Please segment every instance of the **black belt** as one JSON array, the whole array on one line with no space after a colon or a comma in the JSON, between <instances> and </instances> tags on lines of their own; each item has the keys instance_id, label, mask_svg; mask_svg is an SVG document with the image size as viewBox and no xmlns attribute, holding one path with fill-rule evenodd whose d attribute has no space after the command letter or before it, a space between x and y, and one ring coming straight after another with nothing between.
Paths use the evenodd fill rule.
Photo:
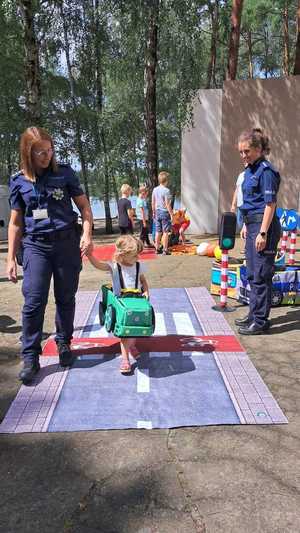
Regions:
<instances>
[{"instance_id":1,"label":"black belt","mask_svg":"<svg viewBox=\"0 0 300 533\"><path fill-rule=\"evenodd\" d=\"M24 235L29 238L33 241L52 242L55 242L68 239L69 238L73 236L74 234L75 227L74 227L63 230L56 230L49 232L41 234L30 234Z\"/></svg>"},{"instance_id":2,"label":"black belt","mask_svg":"<svg viewBox=\"0 0 300 533\"><path fill-rule=\"evenodd\" d=\"M262 221L263 219L263 215L262 213L259 213L255 214L251 214L245 215L243 216L243 220L245 224L254 223L258 223Z\"/></svg>"}]
</instances>

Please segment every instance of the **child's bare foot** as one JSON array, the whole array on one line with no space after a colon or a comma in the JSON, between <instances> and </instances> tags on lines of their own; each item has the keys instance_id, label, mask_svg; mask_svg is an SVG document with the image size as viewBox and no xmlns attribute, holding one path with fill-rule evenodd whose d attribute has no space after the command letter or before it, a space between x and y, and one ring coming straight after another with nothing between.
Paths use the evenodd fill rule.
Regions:
<instances>
[{"instance_id":1,"label":"child's bare foot","mask_svg":"<svg viewBox=\"0 0 300 533\"><path fill-rule=\"evenodd\" d=\"M126 374L131 373L132 370L130 362L126 360L122 360L120 367L120 371L122 374Z\"/></svg>"},{"instance_id":2,"label":"child's bare foot","mask_svg":"<svg viewBox=\"0 0 300 533\"><path fill-rule=\"evenodd\" d=\"M138 349L134 346L130 348L130 355L136 360L140 357L140 353Z\"/></svg>"}]
</instances>

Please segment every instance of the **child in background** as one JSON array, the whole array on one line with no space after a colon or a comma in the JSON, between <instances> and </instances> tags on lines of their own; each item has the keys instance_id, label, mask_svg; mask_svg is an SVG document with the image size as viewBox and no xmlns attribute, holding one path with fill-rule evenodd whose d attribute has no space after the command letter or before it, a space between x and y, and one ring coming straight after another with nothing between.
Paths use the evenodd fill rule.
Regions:
<instances>
[{"instance_id":1,"label":"child in background","mask_svg":"<svg viewBox=\"0 0 300 533\"><path fill-rule=\"evenodd\" d=\"M171 205L171 194L169 188L167 187L170 174L164 171L159 173L158 178L159 185L153 189L152 196L152 204L153 218L155 222L155 228L156 232L155 239L156 254L170 255L168 248L169 233L171 229L171 220L173 213Z\"/></svg>"},{"instance_id":2,"label":"child in background","mask_svg":"<svg viewBox=\"0 0 300 533\"><path fill-rule=\"evenodd\" d=\"M143 244L147 243L146 244L149 249L155 247L150 243L149 236L149 211L147 202L148 190L145 184L139 187L139 194L136 203L136 216L138 221L140 233L139 237Z\"/></svg>"},{"instance_id":3,"label":"child in background","mask_svg":"<svg viewBox=\"0 0 300 533\"><path fill-rule=\"evenodd\" d=\"M186 209L178 209L174 214L172 218L172 234L178 236L178 242L184 244L185 240L186 240L185 237L184 233L189 226L190 224L190 220L186 213Z\"/></svg>"},{"instance_id":4,"label":"child in background","mask_svg":"<svg viewBox=\"0 0 300 533\"><path fill-rule=\"evenodd\" d=\"M118 210L119 226L121 235L126 234L132 234L133 232L134 220L133 215L134 217L134 212L132 208L132 204L128 198L132 193L132 188L127 184L123 184L121 187L121 198L119 199L117 204Z\"/></svg>"},{"instance_id":5,"label":"child in background","mask_svg":"<svg viewBox=\"0 0 300 533\"><path fill-rule=\"evenodd\" d=\"M94 267L101 270L110 272L112 280L113 293L118 296L121 294L121 283L118 266L120 266L125 289L134 289L136 285L137 266L139 253L143 250L143 246L142 242L131 235L125 235L119 237L115 243L116 249L112 262L105 262L97 260L91 252L87 257ZM129 354L136 360L140 355L136 345L136 338L131 338L120 338L122 360L120 368L120 372L124 374L130 373L132 369L129 359ZM139 262L139 273L138 288L142 290L145 297L149 298L149 289L147 281L144 274L145 270L145 264Z\"/></svg>"}]
</instances>

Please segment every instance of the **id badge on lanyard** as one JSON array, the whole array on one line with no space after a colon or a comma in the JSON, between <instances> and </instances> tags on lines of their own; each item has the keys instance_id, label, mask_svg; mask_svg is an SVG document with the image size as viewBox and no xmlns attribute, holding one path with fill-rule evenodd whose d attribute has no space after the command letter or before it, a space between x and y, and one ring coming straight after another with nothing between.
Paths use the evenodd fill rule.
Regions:
<instances>
[{"instance_id":1,"label":"id badge on lanyard","mask_svg":"<svg viewBox=\"0 0 300 533\"><path fill-rule=\"evenodd\" d=\"M38 208L32 210L33 216L34 219L37 220L47 219L48 217L48 212L47 208L41 208L40 205L40 195L38 191L35 186L34 184L33 186L34 192L36 197L37 197Z\"/></svg>"}]
</instances>

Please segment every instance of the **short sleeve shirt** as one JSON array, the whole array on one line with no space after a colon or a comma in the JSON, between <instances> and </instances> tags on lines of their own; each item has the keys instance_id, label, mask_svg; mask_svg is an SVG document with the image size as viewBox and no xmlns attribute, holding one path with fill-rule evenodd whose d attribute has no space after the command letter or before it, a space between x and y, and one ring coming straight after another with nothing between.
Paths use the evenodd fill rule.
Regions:
<instances>
[{"instance_id":1,"label":"short sleeve shirt","mask_svg":"<svg viewBox=\"0 0 300 533\"><path fill-rule=\"evenodd\" d=\"M136 201L136 216L138 220L143 220L143 218L141 208L145 209L144 210L145 219L148 220L149 216L149 211L147 201L148 200L138 197Z\"/></svg>"},{"instance_id":2,"label":"short sleeve shirt","mask_svg":"<svg viewBox=\"0 0 300 533\"><path fill-rule=\"evenodd\" d=\"M245 177L245 171L244 171L239 174L239 175L236 182L237 196L237 206L238 208L242 206L243 202L243 198L242 185L243 182Z\"/></svg>"},{"instance_id":3,"label":"short sleeve shirt","mask_svg":"<svg viewBox=\"0 0 300 533\"><path fill-rule=\"evenodd\" d=\"M133 264L135 265L129 266L120 265L122 273L125 289L134 289L136 280L136 267L137 263ZM113 291L115 295L120 295L121 291L121 285L120 283L118 267L116 262L107 262L111 270L112 282L113 287ZM141 285L140 276L142 274L146 271L146 267L143 262L139 262L139 277L138 288L141 289Z\"/></svg>"},{"instance_id":4,"label":"short sleeve shirt","mask_svg":"<svg viewBox=\"0 0 300 533\"><path fill-rule=\"evenodd\" d=\"M10 203L11 209L18 209L22 210L24 218L25 234L31 234L48 233L57 230L65 229L69 227L77 221L78 215L73 211L72 198L83 195L84 191L80 185L78 178L70 166L61 164L56 172L48 170L41 176L37 176L35 184L27 179L21 171L10 178ZM48 216L45 218L35 220L33 211L37 209L46 209Z\"/></svg>"},{"instance_id":5,"label":"short sleeve shirt","mask_svg":"<svg viewBox=\"0 0 300 533\"><path fill-rule=\"evenodd\" d=\"M262 159L251 165L249 165L245 171L245 177L242 185L243 197L243 202L241 209L244 214L250 213L254 214L263 213L266 205L270 203L276 203L278 190L280 185L280 174L274 169L269 161Z\"/></svg>"},{"instance_id":6,"label":"short sleeve shirt","mask_svg":"<svg viewBox=\"0 0 300 533\"><path fill-rule=\"evenodd\" d=\"M166 206L166 202L170 202L171 198L170 190L166 187L162 185L159 185L153 189L152 196L152 201L155 205L156 210L166 211L167 212L168 210Z\"/></svg>"},{"instance_id":7,"label":"short sleeve shirt","mask_svg":"<svg viewBox=\"0 0 300 533\"><path fill-rule=\"evenodd\" d=\"M121 227L129 227L130 223L131 225L130 220L128 214L128 210L132 208L132 204L128 198L121 198L120 200L119 198L117 205L118 209L119 225Z\"/></svg>"}]
</instances>

